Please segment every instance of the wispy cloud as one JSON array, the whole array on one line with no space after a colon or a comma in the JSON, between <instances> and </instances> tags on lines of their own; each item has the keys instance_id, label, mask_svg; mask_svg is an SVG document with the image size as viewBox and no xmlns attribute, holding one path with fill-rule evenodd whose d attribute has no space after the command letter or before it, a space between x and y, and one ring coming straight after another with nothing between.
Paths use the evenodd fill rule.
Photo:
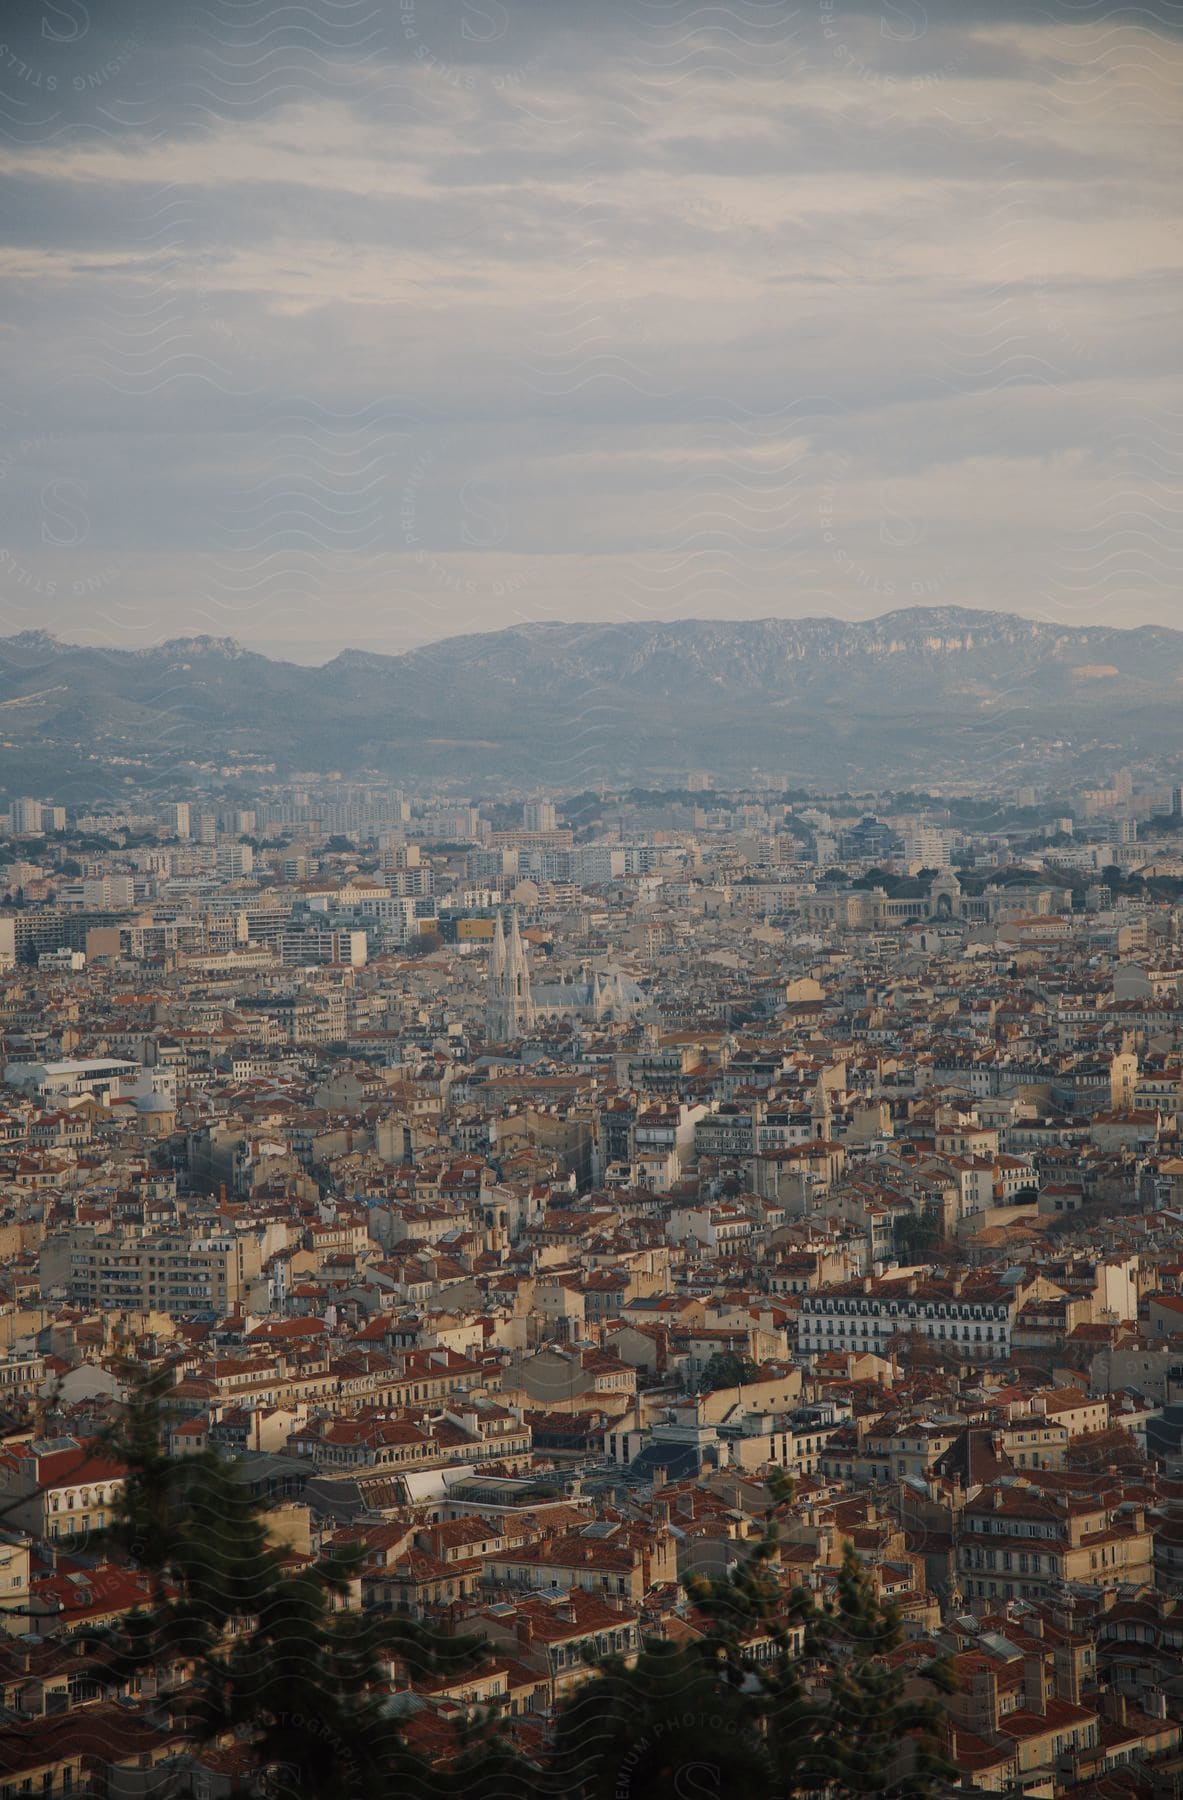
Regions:
<instances>
[{"instance_id":1,"label":"wispy cloud","mask_svg":"<svg viewBox=\"0 0 1183 1800\"><path fill-rule=\"evenodd\" d=\"M7 292L0 333L0 539L5 617L97 641L142 642L194 629L228 631L257 646L319 658L352 641L387 649L525 618L867 613L925 598L1083 621L1176 622L1180 564L1183 43L1180 6L743 0L708 7L685 0L315 0L295 6L35 3L0 47L0 276Z\"/></svg>"}]
</instances>

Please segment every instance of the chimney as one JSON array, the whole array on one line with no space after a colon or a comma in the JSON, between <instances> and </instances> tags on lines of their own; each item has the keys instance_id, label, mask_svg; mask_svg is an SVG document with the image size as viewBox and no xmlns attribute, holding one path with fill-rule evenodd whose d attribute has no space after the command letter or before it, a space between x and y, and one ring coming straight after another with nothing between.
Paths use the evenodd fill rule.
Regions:
<instances>
[{"instance_id":1,"label":"chimney","mask_svg":"<svg viewBox=\"0 0 1183 1800\"><path fill-rule=\"evenodd\" d=\"M533 1635L533 1621L527 1617L519 1617L516 1622L516 1634L519 1645L527 1645L531 1642Z\"/></svg>"},{"instance_id":2,"label":"chimney","mask_svg":"<svg viewBox=\"0 0 1183 1800\"><path fill-rule=\"evenodd\" d=\"M1081 1684L1079 1667L1076 1656L1070 1652L1060 1666L1063 1678L1057 1685L1057 1697L1065 1700L1070 1704L1077 1706L1081 1705Z\"/></svg>"},{"instance_id":3,"label":"chimney","mask_svg":"<svg viewBox=\"0 0 1183 1800\"><path fill-rule=\"evenodd\" d=\"M1030 1712L1042 1715L1045 1711L1045 1679L1043 1658L1038 1655L1030 1655L1023 1658L1023 1695L1025 1708Z\"/></svg>"}]
</instances>

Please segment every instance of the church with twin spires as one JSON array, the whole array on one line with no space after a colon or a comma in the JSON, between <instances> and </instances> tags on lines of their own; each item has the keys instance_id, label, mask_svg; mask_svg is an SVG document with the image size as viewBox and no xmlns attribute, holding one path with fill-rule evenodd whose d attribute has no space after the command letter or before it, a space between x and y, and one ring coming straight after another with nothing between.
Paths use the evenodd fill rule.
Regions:
<instances>
[{"instance_id":1,"label":"church with twin spires","mask_svg":"<svg viewBox=\"0 0 1183 1800\"><path fill-rule=\"evenodd\" d=\"M622 1023L635 1017L645 1004L645 995L635 979L610 961L595 969L585 964L579 977L554 980L535 989L532 984L525 944L520 934L517 908L510 910L508 936L500 912L496 916L489 960L484 1032L489 1043L506 1044L522 1037L543 1020L565 1020L587 1024Z\"/></svg>"},{"instance_id":2,"label":"church with twin spires","mask_svg":"<svg viewBox=\"0 0 1183 1800\"><path fill-rule=\"evenodd\" d=\"M521 1037L534 1026L535 1016L528 963L515 908L511 911L509 934L507 940L500 911L496 917L490 954L485 1022L486 1037L491 1043L505 1044Z\"/></svg>"}]
</instances>

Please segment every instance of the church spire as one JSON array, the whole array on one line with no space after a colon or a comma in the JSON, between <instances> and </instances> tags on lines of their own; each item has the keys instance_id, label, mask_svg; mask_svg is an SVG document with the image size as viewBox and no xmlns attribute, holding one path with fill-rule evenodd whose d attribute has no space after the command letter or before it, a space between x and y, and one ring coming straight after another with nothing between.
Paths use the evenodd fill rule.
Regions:
<instances>
[{"instance_id":1,"label":"church spire","mask_svg":"<svg viewBox=\"0 0 1183 1800\"><path fill-rule=\"evenodd\" d=\"M509 936L506 940L501 913L496 914L493 940L490 954L486 1016L486 1033L491 1042L506 1043L520 1036L534 1025L534 1011L528 963L515 908L511 911Z\"/></svg>"}]
</instances>

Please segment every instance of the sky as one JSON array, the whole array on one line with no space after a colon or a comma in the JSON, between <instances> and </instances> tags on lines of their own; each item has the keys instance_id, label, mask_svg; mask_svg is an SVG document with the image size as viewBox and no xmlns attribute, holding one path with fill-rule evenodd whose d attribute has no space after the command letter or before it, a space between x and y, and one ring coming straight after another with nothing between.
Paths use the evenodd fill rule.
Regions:
<instances>
[{"instance_id":1,"label":"sky","mask_svg":"<svg viewBox=\"0 0 1183 1800\"><path fill-rule=\"evenodd\" d=\"M74 641L129 648L202 632L310 663L352 646L386 651L525 621L827 615L854 620L917 604L995 608L1068 624L1180 624L1183 562L1183 4L1123 5L1104 0L433 0L24 0L0 26L0 635L40 626Z\"/></svg>"}]
</instances>

